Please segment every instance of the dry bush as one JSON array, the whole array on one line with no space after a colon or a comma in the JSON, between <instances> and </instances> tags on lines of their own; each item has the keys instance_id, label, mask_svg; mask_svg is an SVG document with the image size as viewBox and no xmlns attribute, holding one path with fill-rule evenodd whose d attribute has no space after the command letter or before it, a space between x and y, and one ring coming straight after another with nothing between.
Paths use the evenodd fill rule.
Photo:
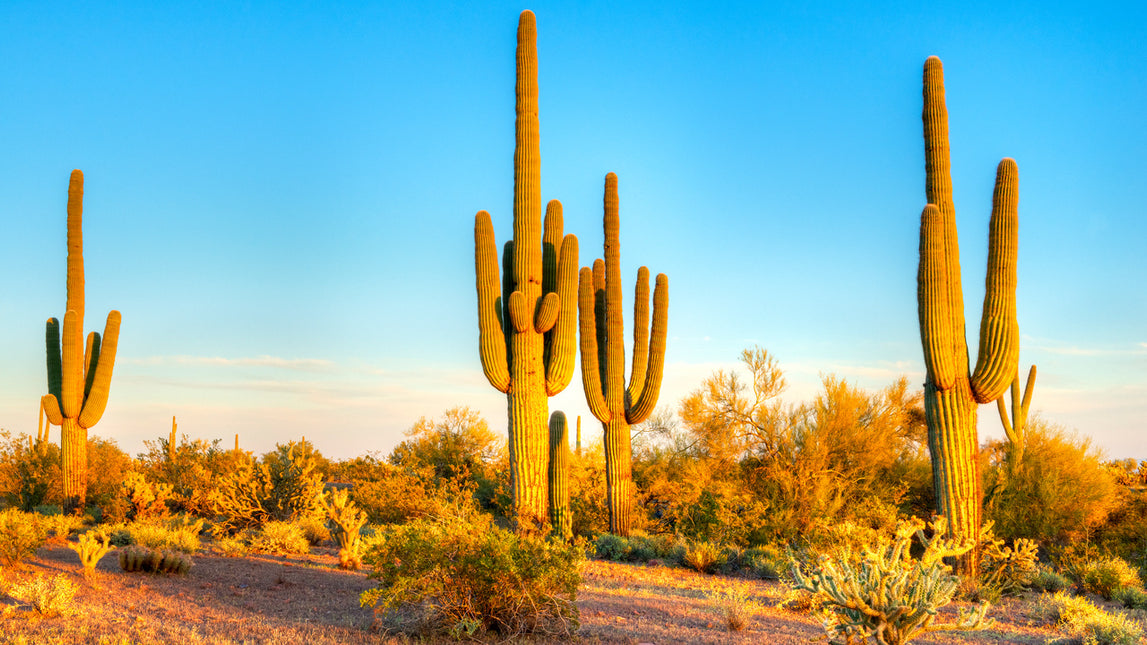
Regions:
<instances>
[{"instance_id":1,"label":"dry bush","mask_svg":"<svg viewBox=\"0 0 1147 645\"><path fill-rule=\"evenodd\" d=\"M733 583L726 585L717 585L710 589L707 596L709 606L721 619L729 631L742 631L748 624L762 609L761 604L753 599L750 588L742 584Z\"/></svg>"},{"instance_id":2,"label":"dry bush","mask_svg":"<svg viewBox=\"0 0 1147 645\"><path fill-rule=\"evenodd\" d=\"M1071 596L1062 591L1049 596L1045 594L1041 599L1038 610L1045 618L1070 635L1079 638L1088 644L1101 645L1138 645L1144 636L1143 625L1121 613L1107 613L1084 598Z\"/></svg>"},{"instance_id":3,"label":"dry bush","mask_svg":"<svg viewBox=\"0 0 1147 645\"><path fill-rule=\"evenodd\" d=\"M37 515L23 512L13 509L6 509L0 513L0 565L11 567L34 555L35 551L46 541L46 531L41 520Z\"/></svg>"},{"instance_id":4,"label":"dry bush","mask_svg":"<svg viewBox=\"0 0 1147 645\"><path fill-rule=\"evenodd\" d=\"M30 604L36 612L45 617L51 617L59 615L70 615L73 611L73 602L79 586L66 574L58 574L51 576L41 573L37 573L28 579L15 583L9 587L8 592L12 597Z\"/></svg>"},{"instance_id":5,"label":"dry bush","mask_svg":"<svg viewBox=\"0 0 1147 645\"><path fill-rule=\"evenodd\" d=\"M310 545L303 530L298 524L292 522L268 521L258 531L250 535L248 543L252 550L272 554L304 554L309 553Z\"/></svg>"}]
</instances>

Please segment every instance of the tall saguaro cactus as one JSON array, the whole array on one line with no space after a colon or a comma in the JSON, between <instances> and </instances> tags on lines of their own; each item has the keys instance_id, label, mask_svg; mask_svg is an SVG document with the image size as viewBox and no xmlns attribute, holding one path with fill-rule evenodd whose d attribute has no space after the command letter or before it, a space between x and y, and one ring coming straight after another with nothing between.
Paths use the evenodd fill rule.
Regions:
<instances>
[{"instance_id":1,"label":"tall saguaro cactus","mask_svg":"<svg viewBox=\"0 0 1147 645\"><path fill-rule=\"evenodd\" d=\"M668 281L666 274L658 274L654 291L652 333L649 326L649 269L643 265L638 271L635 293L632 367L628 389L625 384L625 362L619 241L619 210L616 175L612 172L606 175L604 202L604 260L596 260L592 269L582 268L579 276L580 342L583 384L590 411L603 423L606 462L607 490L611 533L628 536L632 527L633 489L631 462L632 456L630 426L648 419L656 404L662 379L667 328Z\"/></svg>"},{"instance_id":2,"label":"tall saguaro cactus","mask_svg":"<svg viewBox=\"0 0 1147 645\"><path fill-rule=\"evenodd\" d=\"M938 512L949 519L949 530L954 537L978 539L981 522L981 480L978 468L977 404L989 403L999 398L1009 386L1018 363L1019 337L1015 306L1017 239L1018 170L1014 161L1006 158L998 165L990 226L988 265L978 353L974 372L969 373L957 235L951 185L947 119L941 61L930 56L924 66L924 124L927 205L921 219L918 297L920 329L926 367L925 408ZM977 559L974 552L960 560L960 568L968 574L977 570Z\"/></svg>"},{"instance_id":3,"label":"tall saguaro cactus","mask_svg":"<svg viewBox=\"0 0 1147 645\"><path fill-rule=\"evenodd\" d=\"M568 485L570 457L568 438L568 426L565 414L559 410L551 414L549 425L549 516L553 534L564 540L569 540L572 535L572 518L569 507L569 489Z\"/></svg>"},{"instance_id":4,"label":"tall saguaro cactus","mask_svg":"<svg viewBox=\"0 0 1147 645\"><path fill-rule=\"evenodd\" d=\"M67 299L62 334L57 319L51 317L46 324L47 377L49 393L41 398L49 423L61 426L64 506L70 511L82 508L86 500L87 476L87 430L99 421L105 410L109 393L121 321L120 312L113 310L108 314L103 337L94 331L89 334L85 345L83 333L84 301L84 274L82 233L83 175L79 169L71 173L67 210Z\"/></svg>"},{"instance_id":5,"label":"tall saguaro cactus","mask_svg":"<svg viewBox=\"0 0 1147 645\"><path fill-rule=\"evenodd\" d=\"M1031 365L1021 399L1018 370L1010 386L1011 399L1011 419L1009 420L1005 399L1002 395L996 402L1000 418L1011 447L1008 461L1009 475L1014 475L1016 471L1022 464L1025 442L1025 433L1030 403L1034 388L1036 376L1036 365Z\"/></svg>"},{"instance_id":6,"label":"tall saguaro cactus","mask_svg":"<svg viewBox=\"0 0 1147 645\"><path fill-rule=\"evenodd\" d=\"M509 447L516 530L531 533L545 524L547 516L548 398L562 391L571 381L575 355L577 240L573 234L563 236L562 207L557 200L550 201L541 227L540 157L535 16L529 10L522 12L518 28L514 176L513 240L506 243L503 253L504 275L500 281L494 235L489 213L480 210L475 217L476 282L478 297L480 357L485 375L493 386L508 395Z\"/></svg>"}]
</instances>

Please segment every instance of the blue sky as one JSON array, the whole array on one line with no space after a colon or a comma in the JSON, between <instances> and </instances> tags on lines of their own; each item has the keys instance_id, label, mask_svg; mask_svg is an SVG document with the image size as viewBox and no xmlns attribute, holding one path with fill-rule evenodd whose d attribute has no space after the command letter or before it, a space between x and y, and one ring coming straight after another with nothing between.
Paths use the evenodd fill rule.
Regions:
<instances>
[{"instance_id":1,"label":"blue sky","mask_svg":"<svg viewBox=\"0 0 1147 645\"><path fill-rule=\"evenodd\" d=\"M124 322L109 407L96 431L134 454L178 417L183 432L261 450L303 434L333 457L389 450L419 417L470 404L498 428L505 425L505 399L484 381L478 359L473 264L473 215L489 209L500 241L511 235L514 48L518 12L530 7L538 18L543 197L564 201L567 231L579 235L583 266L601 254L601 190L606 172L619 175L625 296L641 263L670 276L670 337L662 405L673 406L715 368L733 366L741 349L757 343L771 350L787 373L793 402L815 394L821 374L836 373L864 387L879 388L901 374L923 383L915 297L919 213L924 205L920 70L928 54L944 60L970 345L976 345L993 174L1000 157L1016 157L1020 171L1019 315L1023 369L1034 361L1040 370L1033 408L1089 436L1113 456L1147 457L1147 248L1147 130L1141 123L1147 96L1147 9L1119 3L888 3L871 8L852 3L421 3L43 3L13 1L0 8L0 428L34 433L36 405L44 387L43 320L64 314L66 188L71 168L85 170L86 329L100 329L109 308L122 310ZM583 417L587 436L598 434L576 379L550 406ZM983 407L981 436L1001 434L993 406Z\"/></svg>"}]
</instances>

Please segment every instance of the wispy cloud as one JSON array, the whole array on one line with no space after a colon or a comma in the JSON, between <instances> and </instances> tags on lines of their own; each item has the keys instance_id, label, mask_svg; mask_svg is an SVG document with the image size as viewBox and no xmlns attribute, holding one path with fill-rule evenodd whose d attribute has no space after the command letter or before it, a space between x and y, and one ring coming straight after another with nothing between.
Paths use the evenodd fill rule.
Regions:
<instances>
[{"instance_id":1,"label":"wispy cloud","mask_svg":"<svg viewBox=\"0 0 1147 645\"><path fill-rule=\"evenodd\" d=\"M176 355L172 356L155 356L139 358L124 358L124 363L142 366L184 365L199 366L238 367L267 367L291 370L312 372L325 371L334 366L334 362L324 359L298 358L287 358L272 356L243 357L233 358L214 356L199 356Z\"/></svg>"}]
</instances>

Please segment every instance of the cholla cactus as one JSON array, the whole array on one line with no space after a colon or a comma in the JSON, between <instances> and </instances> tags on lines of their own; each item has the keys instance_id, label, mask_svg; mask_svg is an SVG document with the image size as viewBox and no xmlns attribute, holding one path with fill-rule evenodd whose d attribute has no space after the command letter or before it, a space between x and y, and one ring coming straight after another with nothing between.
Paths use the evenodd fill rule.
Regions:
<instances>
[{"instance_id":1,"label":"cholla cactus","mask_svg":"<svg viewBox=\"0 0 1147 645\"><path fill-rule=\"evenodd\" d=\"M329 530L332 538L339 547L340 569L355 570L361 567L362 561L359 551L359 541L360 531L367 521L367 514L357 508L349 498L348 491L344 489L335 489L324 495L322 501L327 514Z\"/></svg>"},{"instance_id":2,"label":"cholla cactus","mask_svg":"<svg viewBox=\"0 0 1147 645\"><path fill-rule=\"evenodd\" d=\"M931 524L933 538L925 537L923 521L915 518L900 523L892 538L882 537L875 546L857 554L847 552L835 557L822 556L815 562L798 562L792 567L793 587L813 594L829 612L824 624L830 642L854 642L871 638L882 645L900 645L925 632L944 630L970 630L985 627L984 617L989 605L985 603L972 612L961 611L955 623L939 625L934 623L938 610L952 600L960 580L942 560L946 557L960 556L976 546L971 539L946 538L947 522L941 518ZM925 547L919 559L912 557L910 551L913 534Z\"/></svg>"},{"instance_id":3,"label":"cholla cactus","mask_svg":"<svg viewBox=\"0 0 1147 645\"><path fill-rule=\"evenodd\" d=\"M110 538L105 532L92 530L87 532L80 536L77 543L67 545L80 556L84 577L90 577L94 575L96 566L102 557L108 553L111 548L110 543Z\"/></svg>"}]
</instances>

